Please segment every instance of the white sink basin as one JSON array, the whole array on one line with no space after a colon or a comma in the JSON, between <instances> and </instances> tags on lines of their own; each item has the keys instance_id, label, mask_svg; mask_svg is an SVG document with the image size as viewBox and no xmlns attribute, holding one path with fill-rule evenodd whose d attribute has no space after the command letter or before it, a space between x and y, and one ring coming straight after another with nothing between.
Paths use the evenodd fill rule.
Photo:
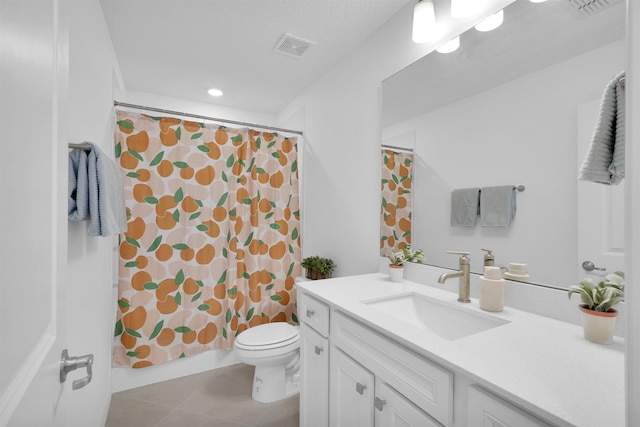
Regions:
<instances>
[{"instance_id":1,"label":"white sink basin","mask_svg":"<svg viewBox=\"0 0 640 427\"><path fill-rule=\"evenodd\" d=\"M407 293L373 300L363 301L364 304L381 311L411 325L427 330L445 339L454 340L474 334L509 323L509 321L486 314L469 310L456 305L457 303L447 303L415 293Z\"/></svg>"}]
</instances>

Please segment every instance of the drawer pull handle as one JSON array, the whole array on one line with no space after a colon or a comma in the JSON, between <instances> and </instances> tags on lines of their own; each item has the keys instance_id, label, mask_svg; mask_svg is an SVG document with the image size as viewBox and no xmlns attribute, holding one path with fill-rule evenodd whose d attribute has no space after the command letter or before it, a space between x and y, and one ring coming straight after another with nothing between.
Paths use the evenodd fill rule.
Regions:
<instances>
[{"instance_id":1,"label":"drawer pull handle","mask_svg":"<svg viewBox=\"0 0 640 427\"><path fill-rule=\"evenodd\" d=\"M318 346L315 346L315 353L316 355L320 355L320 354L323 350L323 348Z\"/></svg>"},{"instance_id":2,"label":"drawer pull handle","mask_svg":"<svg viewBox=\"0 0 640 427\"><path fill-rule=\"evenodd\" d=\"M374 405L377 410L382 411L384 406L387 403L386 400L381 399L377 397L376 396L374 403Z\"/></svg>"},{"instance_id":3,"label":"drawer pull handle","mask_svg":"<svg viewBox=\"0 0 640 427\"><path fill-rule=\"evenodd\" d=\"M310 309L307 309L306 312L306 316L308 317L312 317L314 314L315 313L314 310Z\"/></svg>"},{"instance_id":4,"label":"drawer pull handle","mask_svg":"<svg viewBox=\"0 0 640 427\"><path fill-rule=\"evenodd\" d=\"M368 387L365 385L360 383L356 383L356 391L361 395L363 395L365 390Z\"/></svg>"}]
</instances>

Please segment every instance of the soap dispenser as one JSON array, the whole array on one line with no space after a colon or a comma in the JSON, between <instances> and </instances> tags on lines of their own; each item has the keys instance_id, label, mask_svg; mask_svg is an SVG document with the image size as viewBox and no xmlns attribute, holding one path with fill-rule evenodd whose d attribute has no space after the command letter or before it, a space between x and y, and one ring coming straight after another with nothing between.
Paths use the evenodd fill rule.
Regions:
<instances>
[{"instance_id":1,"label":"soap dispenser","mask_svg":"<svg viewBox=\"0 0 640 427\"><path fill-rule=\"evenodd\" d=\"M488 249L482 249L481 250L487 252L484 256L484 266L494 266L495 264L495 259L492 250Z\"/></svg>"},{"instance_id":2,"label":"soap dispenser","mask_svg":"<svg viewBox=\"0 0 640 427\"><path fill-rule=\"evenodd\" d=\"M498 312L503 311L504 305L504 295L505 281L501 277L501 271L500 267L490 266L486 266L484 269L484 276L479 277L479 302L480 308L487 311Z\"/></svg>"}]
</instances>

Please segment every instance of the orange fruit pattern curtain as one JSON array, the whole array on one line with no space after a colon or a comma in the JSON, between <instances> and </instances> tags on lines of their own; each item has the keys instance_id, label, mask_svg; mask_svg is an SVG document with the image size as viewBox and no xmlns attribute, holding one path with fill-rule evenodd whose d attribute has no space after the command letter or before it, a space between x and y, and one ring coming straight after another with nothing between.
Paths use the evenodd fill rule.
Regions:
<instances>
[{"instance_id":1,"label":"orange fruit pattern curtain","mask_svg":"<svg viewBox=\"0 0 640 427\"><path fill-rule=\"evenodd\" d=\"M412 200L411 196L412 186L412 172L413 154L383 149L381 152L382 158L381 179L381 212L380 235L380 254L384 257L390 250L402 249L411 244L412 214Z\"/></svg>"},{"instance_id":2,"label":"orange fruit pattern curtain","mask_svg":"<svg viewBox=\"0 0 640 427\"><path fill-rule=\"evenodd\" d=\"M233 129L222 126L121 111L117 111L115 139L116 155L124 176L128 229L119 239L119 290L113 364L140 368L218 348L231 349L237 334L250 327L264 323L282 321L296 324L294 278L301 274L300 221L296 139L249 129Z\"/></svg>"}]
</instances>

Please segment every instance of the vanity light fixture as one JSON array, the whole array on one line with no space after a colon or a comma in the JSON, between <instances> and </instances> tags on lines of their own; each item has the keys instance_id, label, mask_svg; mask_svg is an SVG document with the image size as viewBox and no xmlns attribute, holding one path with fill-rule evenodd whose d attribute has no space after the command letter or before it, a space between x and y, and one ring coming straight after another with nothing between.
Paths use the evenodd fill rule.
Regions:
<instances>
[{"instance_id":1,"label":"vanity light fixture","mask_svg":"<svg viewBox=\"0 0 640 427\"><path fill-rule=\"evenodd\" d=\"M457 36L436 49L438 53L450 53L458 49L460 45L460 38L461 37Z\"/></svg>"},{"instance_id":2,"label":"vanity light fixture","mask_svg":"<svg viewBox=\"0 0 640 427\"><path fill-rule=\"evenodd\" d=\"M436 31L436 25L434 7L432 0L419 0L414 7L413 24L412 39L414 43L424 43L435 39Z\"/></svg>"},{"instance_id":3,"label":"vanity light fixture","mask_svg":"<svg viewBox=\"0 0 640 427\"><path fill-rule=\"evenodd\" d=\"M482 32L485 32L493 30L499 27L503 23L504 15L503 9L488 17L475 26L475 29Z\"/></svg>"},{"instance_id":4,"label":"vanity light fixture","mask_svg":"<svg viewBox=\"0 0 640 427\"><path fill-rule=\"evenodd\" d=\"M223 93L221 90L214 88L212 88L208 90L208 94L215 97L219 97L223 95Z\"/></svg>"},{"instance_id":5,"label":"vanity light fixture","mask_svg":"<svg viewBox=\"0 0 640 427\"><path fill-rule=\"evenodd\" d=\"M451 17L455 19L459 19L466 18L473 16L479 13L481 9L483 2L476 0L451 0Z\"/></svg>"}]
</instances>

